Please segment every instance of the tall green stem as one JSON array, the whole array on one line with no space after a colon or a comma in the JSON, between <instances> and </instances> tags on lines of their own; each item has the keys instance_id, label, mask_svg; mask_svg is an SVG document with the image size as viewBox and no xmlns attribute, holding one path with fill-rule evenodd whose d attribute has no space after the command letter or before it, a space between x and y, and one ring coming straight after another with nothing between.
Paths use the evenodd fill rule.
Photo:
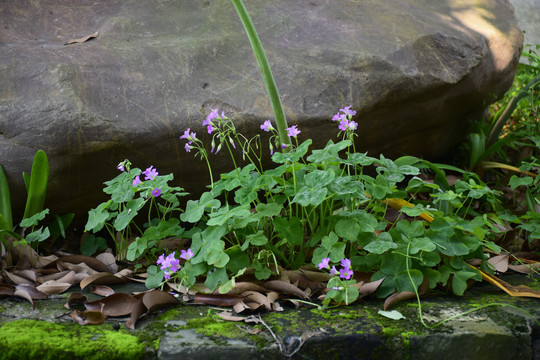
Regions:
<instances>
[{"instance_id":1,"label":"tall green stem","mask_svg":"<svg viewBox=\"0 0 540 360\"><path fill-rule=\"evenodd\" d=\"M291 145L286 129L288 126L279 95L271 69L261 42L249 15L242 1L243 0L231 0L240 18L250 42L255 56L261 71L262 75L274 113L278 133L281 144ZM284 150L289 149L289 145Z\"/></svg>"}]
</instances>

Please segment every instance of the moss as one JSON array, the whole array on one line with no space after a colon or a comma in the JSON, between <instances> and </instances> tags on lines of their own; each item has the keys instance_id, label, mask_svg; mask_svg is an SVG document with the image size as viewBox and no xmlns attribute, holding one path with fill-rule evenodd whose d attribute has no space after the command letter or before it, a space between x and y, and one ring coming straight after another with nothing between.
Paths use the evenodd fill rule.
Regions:
<instances>
[{"instance_id":1,"label":"moss","mask_svg":"<svg viewBox=\"0 0 540 360\"><path fill-rule=\"evenodd\" d=\"M0 348L7 349L0 354L0 360L17 359L93 359L138 359L143 358L145 347L135 336L128 334L121 330L115 331L82 326L75 324L57 324L34 320L19 320L3 324L0 328Z\"/></svg>"}]
</instances>

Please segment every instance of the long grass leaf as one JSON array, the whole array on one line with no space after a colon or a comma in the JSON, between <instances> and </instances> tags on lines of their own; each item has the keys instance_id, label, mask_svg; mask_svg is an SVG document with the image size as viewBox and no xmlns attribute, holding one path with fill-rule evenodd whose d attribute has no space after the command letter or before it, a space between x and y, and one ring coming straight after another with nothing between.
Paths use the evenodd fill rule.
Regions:
<instances>
[{"instance_id":1,"label":"long grass leaf","mask_svg":"<svg viewBox=\"0 0 540 360\"><path fill-rule=\"evenodd\" d=\"M10 191L8 182L2 167L0 165L0 215L2 215L5 221L3 224L0 224L0 229L9 230L13 230L12 217L11 203L10 196Z\"/></svg>"},{"instance_id":2,"label":"long grass leaf","mask_svg":"<svg viewBox=\"0 0 540 360\"><path fill-rule=\"evenodd\" d=\"M49 174L49 164L48 159L44 151L40 150L36 153L33 162L28 191L28 195L23 218L28 218L43 210L47 189Z\"/></svg>"}]
</instances>

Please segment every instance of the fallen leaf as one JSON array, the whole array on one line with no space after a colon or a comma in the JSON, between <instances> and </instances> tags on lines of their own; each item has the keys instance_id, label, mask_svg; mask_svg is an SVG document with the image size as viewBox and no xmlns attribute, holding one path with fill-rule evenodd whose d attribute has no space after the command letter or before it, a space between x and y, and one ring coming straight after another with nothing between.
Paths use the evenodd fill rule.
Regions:
<instances>
[{"instance_id":1,"label":"fallen leaf","mask_svg":"<svg viewBox=\"0 0 540 360\"><path fill-rule=\"evenodd\" d=\"M279 280L272 280L265 283L264 287L270 290L274 290L279 292L283 294L292 295L296 296L304 300L308 300L308 296L300 289L296 286L286 282Z\"/></svg>"},{"instance_id":2,"label":"fallen leaf","mask_svg":"<svg viewBox=\"0 0 540 360\"><path fill-rule=\"evenodd\" d=\"M243 297L238 295L218 294L209 294L197 293L194 297L194 303L213 305L220 306L233 306L242 301Z\"/></svg>"},{"instance_id":3,"label":"fallen leaf","mask_svg":"<svg viewBox=\"0 0 540 360\"><path fill-rule=\"evenodd\" d=\"M13 292L13 287L10 285L5 284L7 285L2 284L1 286L0 284L0 297L7 296L12 296L14 291Z\"/></svg>"},{"instance_id":4,"label":"fallen leaf","mask_svg":"<svg viewBox=\"0 0 540 360\"><path fill-rule=\"evenodd\" d=\"M83 274L92 275L98 272L84 263L75 264L67 262L60 261L56 261L56 265L59 271L69 270L73 271L78 274Z\"/></svg>"},{"instance_id":5,"label":"fallen leaf","mask_svg":"<svg viewBox=\"0 0 540 360\"><path fill-rule=\"evenodd\" d=\"M115 293L115 291L111 288L107 286L103 285L92 285L90 292L91 292L97 295L104 296L104 297L109 296Z\"/></svg>"},{"instance_id":6,"label":"fallen leaf","mask_svg":"<svg viewBox=\"0 0 540 360\"><path fill-rule=\"evenodd\" d=\"M271 311L272 309L271 304L266 296L258 292L252 291L247 291L245 292L240 295L244 297L244 301L249 307L249 302L253 302L259 304L260 306L264 306L267 311Z\"/></svg>"},{"instance_id":7,"label":"fallen leaf","mask_svg":"<svg viewBox=\"0 0 540 360\"><path fill-rule=\"evenodd\" d=\"M147 312L147 308L146 307L143 303L142 299L137 299L137 302L133 307L130 318L126 321L126 326L131 329L133 330L135 329L135 325L141 315Z\"/></svg>"},{"instance_id":8,"label":"fallen leaf","mask_svg":"<svg viewBox=\"0 0 540 360\"><path fill-rule=\"evenodd\" d=\"M39 300L43 300L48 298L47 294L42 293L36 289L34 285L21 284L16 286L15 285L16 291L22 291L27 292L32 299ZM17 297L17 294L13 294L16 295Z\"/></svg>"},{"instance_id":9,"label":"fallen leaf","mask_svg":"<svg viewBox=\"0 0 540 360\"><path fill-rule=\"evenodd\" d=\"M68 45L76 43L82 43L99 36L99 32L96 31L95 33L79 38L74 39L70 39L63 45Z\"/></svg>"},{"instance_id":10,"label":"fallen leaf","mask_svg":"<svg viewBox=\"0 0 540 360\"><path fill-rule=\"evenodd\" d=\"M75 310L71 313L71 318L81 325L95 325L100 324L104 322L106 318L106 316L103 311L103 303L100 310L83 311Z\"/></svg>"},{"instance_id":11,"label":"fallen leaf","mask_svg":"<svg viewBox=\"0 0 540 360\"><path fill-rule=\"evenodd\" d=\"M78 304L85 304L88 300L86 296L82 294L78 293L71 293L66 304L64 304L64 307L68 309L71 309L72 306Z\"/></svg>"},{"instance_id":12,"label":"fallen leaf","mask_svg":"<svg viewBox=\"0 0 540 360\"><path fill-rule=\"evenodd\" d=\"M36 277L36 272L30 269L27 269L23 270L17 271L17 276L20 276L25 278L35 283L36 281L37 275Z\"/></svg>"},{"instance_id":13,"label":"fallen leaf","mask_svg":"<svg viewBox=\"0 0 540 360\"><path fill-rule=\"evenodd\" d=\"M378 314L391 319L396 320L405 319L405 315L404 317L399 311L395 310L387 311L380 310L379 309Z\"/></svg>"},{"instance_id":14,"label":"fallen leaf","mask_svg":"<svg viewBox=\"0 0 540 360\"><path fill-rule=\"evenodd\" d=\"M58 260L64 263L79 264L83 263L94 270L98 272L107 272L108 270L107 265L95 258L87 256L81 255L72 255L68 256L63 256Z\"/></svg>"},{"instance_id":15,"label":"fallen leaf","mask_svg":"<svg viewBox=\"0 0 540 360\"><path fill-rule=\"evenodd\" d=\"M69 289L72 285L72 283L61 282L53 280L50 280L38 286L37 287L36 289L41 292L48 295L52 295L61 293Z\"/></svg>"},{"instance_id":16,"label":"fallen leaf","mask_svg":"<svg viewBox=\"0 0 540 360\"><path fill-rule=\"evenodd\" d=\"M509 269L513 270L513 271L525 274L530 274L538 272L540 269L540 262L535 262L537 263L528 264L512 265L508 265Z\"/></svg>"},{"instance_id":17,"label":"fallen leaf","mask_svg":"<svg viewBox=\"0 0 540 360\"><path fill-rule=\"evenodd\" d=\"M226 294L231 294L238 295L246 291L250 291L266 292L265 288L257 284L250 282L236 282L235 286Z\"/></svg>"},{"instance_id":18,"label":"fallen leaf","mask_svg":"<svg viewBox=\"0 0 540 360\"><path fill-rule=\"evenodd\" d=\"M229 311L223 311L219 313L218 312L217 316L223 319L223 320L237 322L245 321L246 317L244 316L233 315L233 313Z\"/></svg>"},{"instance_id":19,"label":"fallen leaf","mask_svg":"<svg viewBox=\"0 0 540 360\"><path fill-rule=\"evenodd\" d=\"M107 272L102 272L100 273L95 273L83 279L80 283L81 290L87 286L91 284L116 284L123 283L127 282L127 278L119 277Z\"/></svg>"},{"instance_id":20,"label":"fallen leaf","mask_svg":"<svg viewBox=\"0 0 540 360\"><path fill-rule=\"evenodd\" d=\"M401 292L395 293L387 297L384 303L383 309L385 310L392 305L400 302L404 300L410 299L416 297L416 293L411 291L403 291Z\"/></svg>"},{"instance_id":21,"label":"fallen leaf","mask_svg":"<svg viewBox=\"0 0 540 360\"><path fill-rule=\"evenodd\" d=\"M491 258L487 260L495 269L497 271L501 273L505 273L508 269L509 258L509 254L501 254L503 255L498 255Z\"/></svg>"},{"instance_id":22,"label":"fallen leaf","mask_svg":"<svg viewBox=\"0 0 540 360\"><path fill-rule=\"evenodd\" d=\"M162 307L167 305L176 304L179 302L177 298L170 294L164 291L154 290L143 294L142 301L145 306L149 312L157 308Z\"/></svg>"},{"instance_id":23,"label":"fallen leaf","mask_svg":"<svg viewBox=\"0 0 540 360\"><path fill-rule=\"evenodd\" d=\"M17 285L25 284L29 285L33 285L33 282L25 278L14 274L8 271L4 270L3 272L4 278L5 276L8 280Z\"/></svg>"},{"instance_id":24,"label":"fallen leaf","mask_svg":"<svg viewBox=\"0 0 540 360\"><path fill-rule=\"evenodd\" d=\"M382 278L378 280L366 283L363 283L361 287L359 289L359 297L362 298L366 296L370 295L376 292L376 291L382 283L384 281L385 277Z\"/></svg>"},{"instance_id":25,"label":"fallen leaf","mask_svg":"<svg viewBox=\"0 0 540 360\"><path fill-rule=\"evenodd\" d=\"M105 265L107 269L106 271L107 271L114 274L118 272L118 265L116 264L116 260L113 254L109 253L101 253L94 258L99 261Z\"/></svg>"},{"instance_id":26,"label":"fallen leaf","mask_svg":"<svg viewBox=\"0 0 540 360\"><path fill-rule=\"evenodd\" d=\"M116 293L109 296L98 300L85 303L86 310L97 311L103 306L103 313L107 316L115 317L116 316L124 316L132 313L133 309L137 304L139 300L128 294L124 293Z\"/></svg>"},{"instance_id":27,"label":"fallen leaf","mask_svg":"<svg viewBox=\"0 0 540 360\"><path fill-rule=\"evenodd\" d=\"M523 285L514 286L502 280L490 275L475 267L471 265L468 265L479 271L482 275L482 279L498 287L505 292L510 295L516 297L527 297L540 298L540 290L535 290Z\"/></svg>"}]
</instances>

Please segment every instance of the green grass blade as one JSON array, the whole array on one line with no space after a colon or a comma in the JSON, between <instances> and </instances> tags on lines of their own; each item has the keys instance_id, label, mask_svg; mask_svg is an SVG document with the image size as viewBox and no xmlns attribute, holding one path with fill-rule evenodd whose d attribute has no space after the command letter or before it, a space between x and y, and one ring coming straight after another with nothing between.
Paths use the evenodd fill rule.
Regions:
<instances>
[{"instance_id":1,"label":"green grass blade","mask_svg":"<svg viewBox=\"0 0 540 360\"><path fill-rule=\"evenodd\" d=\"M10 196L10 191L7 179L4 172L2 167L0 165L0 215L2 215L4 222L0 223L0 229L9 230L13 230L12 215Z\"/></svg>"},{"instance_id":2,"label":"green grass blade","mask_svg":"<svg viewBox=\"0 0 540 360\"><path fill-rule=\"evenodd\" d=\"M274 78L262 44L249 15L242 1L243 0L231 0L240 18L250 42L255 56L262 74L263 80L265 84L274 113L279 139L281 143L289 145L291 144L290 140L285 129L288 127L285 115Z\"/></svg>"},{"instance_id":3,"label":"green grass blade","mask_svg":"<svg viewBox=\"0 0 540 360\"><path fill-rule=\"evenodd\" d=\"M29 184L27 200L23 218L28 218L43 210L46 194L49 175L49 164L48 159L44 151L40 150L36 153L33 161Z\"/></svg>"}]
</instances>

